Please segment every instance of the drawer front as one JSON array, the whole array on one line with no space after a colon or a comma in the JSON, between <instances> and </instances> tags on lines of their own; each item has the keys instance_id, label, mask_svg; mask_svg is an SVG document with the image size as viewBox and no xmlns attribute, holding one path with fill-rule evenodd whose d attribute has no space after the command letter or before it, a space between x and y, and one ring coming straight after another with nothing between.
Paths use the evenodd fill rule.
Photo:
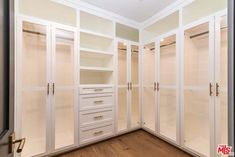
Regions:
<instances>
[{"instance_id":1,"label":"drawer front","mask_svg":"<svg viewBox=\"0 0 235 157\"><path fill-rule=\"evenodd\" d=\"M80 94L92 94L107 93L112 93L113 91L113 87L81 87L80 90Z\"/></svg>"},{"instance_id":2,"label":"drawer front","mask_svg":"<svg viewBox=\"0 0 235 157\"><path fill-rule=\"evenodd\" d=\"M112 136L114 131L113 124L111 123L108 123L94 127L87 127L80 129L80 143L82 144L94 141L110 136Z\"/></svg>"},{"instance_id":3,"label":"drawer front","mask_svg":"<svg viewBox=\"0 0 235 157\"><path fill-rule=\"evenodd\" d=\"M80 112L80 122L81 126L83 126L95 124L101 122L109 121L113 120L114 113L113 112L113 108L109 108L105 109L99 110L86 111Z\"/></svg>"},{"instance_id":4,"label":"drawer front","mask_svg":"<svg viewBox=\"0 0 235 157\"><path fill-rule=\"evenodd\" d=\"M104 107L113 106L113 95L111 94L109 95L98 95L80 96L80 109L83 110L95 108L99 108Z\"/></svg>"}]
</instances>

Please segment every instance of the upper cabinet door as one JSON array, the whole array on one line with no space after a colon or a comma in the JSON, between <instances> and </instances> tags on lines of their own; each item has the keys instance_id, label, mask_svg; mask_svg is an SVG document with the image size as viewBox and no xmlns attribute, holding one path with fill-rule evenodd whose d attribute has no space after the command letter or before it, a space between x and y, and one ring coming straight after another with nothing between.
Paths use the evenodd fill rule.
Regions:
<instances>
[{"instance_id":1,"label":"upper cabinet door","mask_svg":"<svg viewBox=\"0 0 235 157\"><path fill-rule=\"evenodd\" d=\"M206 156L210 156L210 147L211 131L210 127L212 123L211 121L213 113L213 104L212 100L213 94L213 86L212 81L213 71L212 67L213 59L212 51L211 50L212 46L211 44L213 40L211 37L212 31L210 28L212 22L208 22L191 27L184 31L184 59L184 81L183 83L184 111L183 115L184 119L184 126L183 130L184 134L184 146L196 151Z\"/></svg>"},{"instance_id":2,"label":"upper cabinet door","mask_svg":"<svg viewBox=\"0 0 235 157\"><path fill-rule=\"evenodd\" d=\"M55 142L55 149L56 149L72 145L75 143L75 103L76 77L75 68L76 70L76 61L77 55L76 57L75 40L75 32L56 28L54 38L55 38L54 53L53 57L54 61L53 73L54 75L52 86L52 93L54 100L53 106L54 114L54 119L53 126L54 124Z\"/></svg>"},{"instance_id":3,"label":"upper cabinet door","mask_svg":"<svg viewBox=\"0 0 235 157\"><path fill-rule=\"evenodd\" d=\"M155 43L151 43L144 46L143 57L143 101L143 105L142 109L143 115L143 126L153 131L155 131L156 126L155 125L156 107L155 98L156 84L155 80L156 70L156 63L155 56L156 52L155 47Z\"/></svg>"},{"instance_id":4,"label":"upper cabinet door","mask_svg":"<svg viewBox=\"0 0 235 157\"><path fill-rule=\"evenodd\" d=\"M140 113L139 96L139 64L140 66L139 61L139 46L135 45L131 45L131 80L130 84L131 96L131 103L130 107L131 111L131 127L138 127L140 124Z\"/></svg>"},{"instance_id":5,"label":"upper cabinet door","mask_svg":"<svg viewBox=\"0 0 235 157\"><path fill-rule=\"evenodd\" d=\"M118 45L118 131L122 131L127 129L128 125L128 91L129 85L127 85L128 83L128 56L127 45L123 43L119 42Z\"/></svg>"},{"instance_id":6,"label":"upper cabinet door","mask_svg":"<svg viewBox=\"0 0 235 157\"><path fill-rule=\"evenodd\" d=\"M159 112L158 110L159 116L158 122L160 129L160 134L161 134L170 139L174 141L176 141L177 122L177 58L176 35L173 35L160 40L160 52L158 55L159 64L158 69L159 85L158 83L159 101L158 103L159 107Z\"/></svg>"},{"instance_id":7,"label":"upper cabinet door","mask_svg":"<svg viewBox=\"0 0 235 157\"><path fill-rule=\"evenodd\" d=\"M46 132L47 132L48 114L48 95L49 97L48 88L48 78L49 68L48 64L49 56L48 46L49 32L48 26L24 21L22 23L22 28L21 32L22 36L21 41L22 48L19 54L18 75L19 86L18 93L18 104L21 109L19 113L19 120L17 117L17 123L21 129L21 137L25 137L27 141L25 144L25 147L22 153L22 156L32 156L44 153L46 152L47 137Z\"/></svg>"}]
</instances>

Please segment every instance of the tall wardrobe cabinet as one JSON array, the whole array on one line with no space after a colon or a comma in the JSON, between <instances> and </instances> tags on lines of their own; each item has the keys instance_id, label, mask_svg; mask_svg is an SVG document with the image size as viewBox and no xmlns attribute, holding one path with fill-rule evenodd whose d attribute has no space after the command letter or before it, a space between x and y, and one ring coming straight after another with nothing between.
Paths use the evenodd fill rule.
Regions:
<instances>
[{"instance_id":1,"label":"tall wardrobe cabinet","mask_svg":"<svg viewBox=\"0 0 235 157\"><path fill-rule=\"evenodd\" d=\"M77 77L76 72L77 64L76 31L74 28L66 26L62 26L46 23L39 21L30 22L32 20L23 18L18 21L20 26L19 28L19 45L20 50L16 57L18 57L17 64L17 103L17 128L19 128L17 134L22 137L27 137L27 142L21 156L32 156L40 154L44 154L75 145L76 141L76 126L77 116L76 118L77 104L76 98L77 92Z\"/></svg>"},{"instance_id":2,"label":"tall wardrobe cabinet","mask_svg":"<svg viewBox=\"0 0 235 157\"><path fill-rule=\"evenodd\" d=\"M117 99L117 129L119 133L120 133L133 129L140 127L140 96L139 98L140 88L139 79L140 74L139 70L140 64L140 56L138 43L134 43L129 41L120 41L117 43L118 51L118 55L117 59L118 63L117 69L118 74Z\"/></svg>"}]
</instances>

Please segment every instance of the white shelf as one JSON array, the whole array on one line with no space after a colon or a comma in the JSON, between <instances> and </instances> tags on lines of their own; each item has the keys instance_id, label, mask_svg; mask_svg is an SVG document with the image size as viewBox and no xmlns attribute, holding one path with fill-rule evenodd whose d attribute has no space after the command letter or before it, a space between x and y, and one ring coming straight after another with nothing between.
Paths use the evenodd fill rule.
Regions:
<instances>
[{"instance_id":1,"label":"white shelf","mask_svg":"<svg viewBox=\"0 0 235 157\"><path fill-rule=\"evenodd\" d=\"M91 71L104 72L112 72L115 71L111 68L96 67L95 67L81 66L80 65L80 70L87 71Z\"/></svg>"},{"instance_id":2,"label":"white shelf","mask_svg":"<svg viewBox=\"0 0 235 157\"><path fill-rule=\"evenodd\" d=\"M115 38L113 36L107 35L100 33L95 32L83 29L80 29L80 33L83 33L91 35L100 37L112 40Z\"/></svg>"},{"instance_id":3,"label":"white shelf","mask_svg":"<svg viewBox=\"0 0 235 157\"><path fill-rule=\"evenodd\" d=\"M93 49L85 48L80 48L80 52L84 51L83 52L93 53L107 55L113 55L113 53L110 53L106 51L97 50Z\"/></svg>"}]
</instances>

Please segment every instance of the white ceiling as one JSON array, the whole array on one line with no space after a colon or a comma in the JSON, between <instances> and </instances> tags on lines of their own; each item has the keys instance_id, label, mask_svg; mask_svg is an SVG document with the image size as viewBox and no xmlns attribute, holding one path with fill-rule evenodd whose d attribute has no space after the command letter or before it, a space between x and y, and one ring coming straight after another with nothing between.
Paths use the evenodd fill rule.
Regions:
<instances>
[{"instance_id":1,"label":"white ceiling","mask_svg":"<svg viewBox=\"0 0 235 157\"><path fill-rule=\"evenodd\" d=\"M162 10L169 5L177 1L178 0L80 0L82 1L90 4L103 9L113 12L122 16L133 20L137 22L142 22L153 16L155 14Z\"/></svg>"}]
</instances>

